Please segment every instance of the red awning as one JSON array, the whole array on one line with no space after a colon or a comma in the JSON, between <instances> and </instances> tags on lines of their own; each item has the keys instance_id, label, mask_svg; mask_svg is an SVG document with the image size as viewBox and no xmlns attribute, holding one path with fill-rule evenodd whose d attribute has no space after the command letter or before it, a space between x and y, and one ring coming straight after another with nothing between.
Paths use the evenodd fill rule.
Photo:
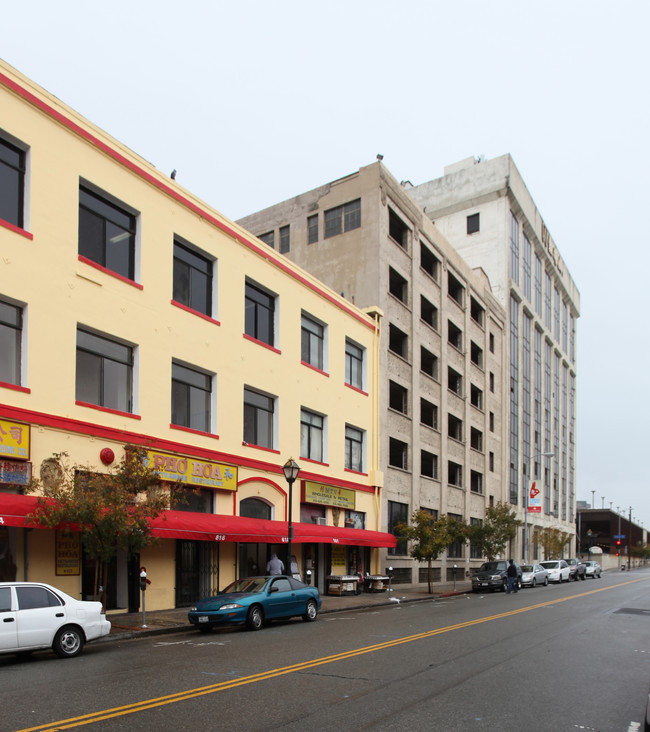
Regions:
<instances>
[{"instance_id":1,"label":"red awning","mask_svg":"<svg viewBox=\"0 0 650 732\"><path fill-rule=\"evenodd\" d=\"M152 521L152 534L158 538L248 543L287 543L287 522L249 518L245 517L169 510ZM322 543L374 547L396 547L396 538L390 533L303 523L293 523L294 543ZM36 509L38 497L0 493L0 525L19 527L29 526L25 517Z\"/></svg>"},{"instance_id":2,"label":"red awning","mask_svg":"<svg viewBox=\"0 0 650 732\"><path fill-rule=\"evenodd\" d=\"M26 516L32 513L36 508L38 497L18 494L12 494L0 493L0 525L18 527L33 526L26 521Z\"/></svg>"}]
</instances>

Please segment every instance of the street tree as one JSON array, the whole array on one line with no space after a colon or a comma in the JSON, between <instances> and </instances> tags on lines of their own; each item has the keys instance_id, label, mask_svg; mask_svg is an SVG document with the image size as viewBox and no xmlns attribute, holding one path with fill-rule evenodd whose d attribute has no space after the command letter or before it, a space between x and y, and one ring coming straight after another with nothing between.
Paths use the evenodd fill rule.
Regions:
<instances>
[{"instance_id":1,"label":"street tree","mask_svg":"<svg viewBox=\"0 0 650 732\"><path fill-rule=\"evenodd\" d=\"M482 556L486 557L489 562L499 555L503 555L509 542L515 538L517 527L523 523L516 518L516 514L510 505L500 502L486 509L484 519L481 523L471 526L469 530L469 537L471 544L479 550Z\"/></svg>"},{"instance_id":2,"label":"street tree","mask_svg":"<svg viewBox=\"0 0 650 732\"><path fill-rule=\"evenodd\" d=\"M428 561L428 591L432 594L432 564L450 545L467 538L467 526L462 520L447 516L442 516L437 519L429 512L421 510L414 512L410 524L398 524L394 529L396 537L410 541L409 555L420 561Z\"/></svg>"},{"instance_id":3,"label":"street tree","mask_svg":"<svg viewBox=\"0 0 650 732\"><path fill-rule=\"evenodd\" d=\"M36 526L80 531L82 544L87 557L95 562L94 595L96 599L101 593L101 600L105 605L109 563L121 551L126 551L130 557L158 540L151 533L150 521L184 500L185 487L183 483L166 482L162 485L158 473L149 466L146 449L138 446L125 445L124 455L120 462L106 472L98 472L95 467L72 464L66 453L58 453L48 460L48 480L34 480L27 490L40 493L35 509L28 519Z\"/></svg>"},{"instance_id":4,"label":"street tree","mask_svg":"<svg viewBox=\"0 0 650 732\"><path fill-rule=\"evenodd\" d=\"M540 545L544 551L544 555L546 559L557 559L561 558L565 551L565 549L571 538L570 534L551 527L541 528L537 526L534 530L534 541Z\"/></svg>"}]
</instances>

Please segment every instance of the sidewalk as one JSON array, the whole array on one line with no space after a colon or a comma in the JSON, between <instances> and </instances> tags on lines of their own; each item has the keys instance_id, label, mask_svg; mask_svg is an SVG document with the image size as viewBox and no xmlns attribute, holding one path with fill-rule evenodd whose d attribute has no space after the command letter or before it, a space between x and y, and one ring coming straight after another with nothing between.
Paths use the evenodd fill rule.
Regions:
<instances>
[{"instance_id":1,"label":"sidewalk","mask_svg":"<svg viewBox=\"0 0 650 732\"><path fill-rule=\"evenodd\" d=\"M426 585L396 585L390 591L339 596L321 595L322 605L320 614L357 610L372 607L379 607L400 603L424 601L464 594L471 591L471 581L464 580L453 583L434 583L432 595L426 591ZM156 611L145 611L145 627L143 627L143 613L126 613L118 611L109 611L106 616L111 623L111 634L94 642L113 641L143 636L195 630L194 626L190 625L187 618L189 608L178 608Z\"/></svg>"}]
</instances>

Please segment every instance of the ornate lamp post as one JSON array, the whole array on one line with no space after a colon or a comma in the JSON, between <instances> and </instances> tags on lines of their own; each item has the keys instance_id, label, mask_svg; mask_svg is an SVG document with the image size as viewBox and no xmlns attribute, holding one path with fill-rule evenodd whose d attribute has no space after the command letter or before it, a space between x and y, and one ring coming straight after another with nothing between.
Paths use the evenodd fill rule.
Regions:
<instances>
[{"instance_id":1,"label":"ornate lamp post","mask_svg":"<svg viewBox=\"0 0 650 732\"><path fill-rule=\"evenodd\" d=\"M289 485L287 517L288 517L288 530L287 534L288 540L288 565L285 570L288 576L292 576L291 557L291 547L293 535L292 516L292 494L293 484L297 478L300 471L300 466L291 458L283 465L283 473Z\"/></svg>"}]
</instances>

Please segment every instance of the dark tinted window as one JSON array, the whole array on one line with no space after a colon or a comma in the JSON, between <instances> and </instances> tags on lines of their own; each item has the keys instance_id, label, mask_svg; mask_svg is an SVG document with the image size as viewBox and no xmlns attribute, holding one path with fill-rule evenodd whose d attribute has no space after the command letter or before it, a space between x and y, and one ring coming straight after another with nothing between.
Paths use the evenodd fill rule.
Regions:
<instances>
[{"instance_id":1,"label":"dark tinted window","mask_svg":"<svg viewBox=\"0 0 650 732\"><path fill-rule=\"evenodd\" d=\"M43 587L38 587L29 586L25 587L16 587L19 609L21 610L59 606L63 604L59 598L50 591Z\"/></svg>"},{"instance_id":2,"label":"dark tinted window","mask_svg":"<svg viewBox=\"0 0 650 732\"><path fill-rule=\"evenodd\" d=\"M0 589L0 612L6 612L11 610L11 588L5 587Z\"/></svg>"},{"instance_id":3,"label":"dark tinted window","mask_svg":"<svg viewBox=\"0 0 650 732\"><path fill-rule=\"evenodd\" d=\"M23 200L25 157L22 151L0 138L0 218L17 227L23 228Z\"/></svg>"}]
</instances>

